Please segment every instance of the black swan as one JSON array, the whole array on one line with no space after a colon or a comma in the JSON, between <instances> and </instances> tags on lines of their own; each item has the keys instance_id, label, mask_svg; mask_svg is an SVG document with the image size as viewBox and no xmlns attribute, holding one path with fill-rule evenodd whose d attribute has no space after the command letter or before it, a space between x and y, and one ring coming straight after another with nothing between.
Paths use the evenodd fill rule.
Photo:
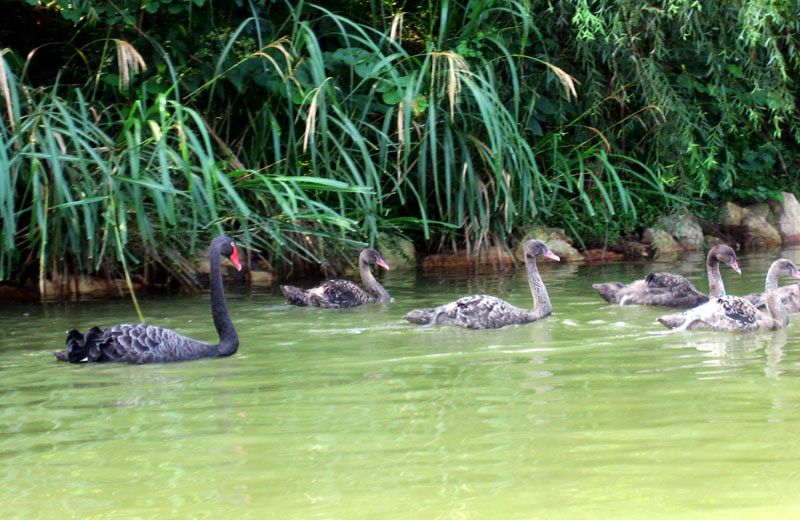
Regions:
<instances>
[{"instance_id":1,"label":"black swan","mask_svg":"<svg viewBox=\"0 0 800 520\"><path fill-rule=\"evenodd\" d=\"M415 309L404 315L407 321L417 324L440 324L457 326L473 329L492 329L514 324L524 324L538 320L551 314L552 308L547 291L538 271L536 258L543 256L559 262L559 257L549 250L543 242L536 240L529 240L525 247L525 261L527 276L533 300L533 309L518 308L503 300L494 296L482 295L467 296L450 303L433 308Z\"/></svg>"},{"instance_id":2,"label":"black swan","mask_svg":"<svg viewBox=\"0 0 800 520\"><path fill-rule=\"evenodd\" d=\"M369 303L394 301L390 295L373 276L370 266L373 263L387 270L390 268L375 249L368 248L361 251L359 258L359 268L362 281L369 293L363 290L351 281L335 279L325 281L318 286L311 289L303 289L293 286L281 285L280 289L286 298L288 304L300 306L310 306L326 308L350 308Z\"/></svg>"},{"instance_id":3,"label":"black swan","mask_svg":"<svg viewBox=\"0 0 800 520\"><path fill-rule=\"evenodd\" d=\"M788 316L778 294L778 281L781 276L800 278L800 272L790 260L780 259L772 263L767 275L765 286L767 313L761 312L750 302L740 297L732 296L724 296L717 298L712 298L709 302L693 309L676 314L662 316L657 320L670 329L681 330L689 330L701 329L719 331L733 331L744 332L756 330L778 330L788 325Z\"/></svg>"},{"instance_id":4,"label":"black swan","mask_svg":"<svg viewBox=\"0 0 800 520\"><path fill-rule=\"evenodd\" d=\"M669 273L649 273L644 280L638 280L626 285L619 282L598 283L591 285L606 302L622 305L651 305L678 308L692 308L707 302L710 298L699 291L683 276ZM728 245L717 245L709 251L706 264L710 293L710 297L720 297L726 295L718 263L723 262L735 271L741 274L735 253Z\"/></svg>"},{"instance_id":5,"label":"black swan","mask_svg":"<svg viewBox=\"0 0 800 520\"><path fill-rule=\"evenodd\" d=\"M237 351L239 343L238 335L228 313L223 287L220 265L220 255L227 257L237 270L241 270L238 252L233 240L225 235L212 239L209 255L212 317L220 340L219 345L212 345L183 336L172 330L145 324L121 324L102 329L94 327L84 334L72 329L67 335L66 350L52 352L59 360L72 363L97 362L118 362L136 364L185 361L206 357L220 357L232 355Z\"/></svg>"}]
</instances>

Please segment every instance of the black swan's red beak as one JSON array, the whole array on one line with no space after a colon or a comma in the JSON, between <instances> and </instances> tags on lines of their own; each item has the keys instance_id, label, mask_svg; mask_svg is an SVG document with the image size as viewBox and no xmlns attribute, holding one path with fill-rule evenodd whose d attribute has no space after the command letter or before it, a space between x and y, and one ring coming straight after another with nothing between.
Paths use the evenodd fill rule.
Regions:
<instances>
[{"instance_id":1,"label":"black swan's red beak","mask_svg":"<svg viewBox=\"0 0 800 520\"><path fill-rule=\"evenodd\" d=\"M231 243L232 251L233 251L229 258L230 261L236 269L237 271L241 271L242 267L239 257L238 250L233 242Z\"/></svg>"}]
</instances>

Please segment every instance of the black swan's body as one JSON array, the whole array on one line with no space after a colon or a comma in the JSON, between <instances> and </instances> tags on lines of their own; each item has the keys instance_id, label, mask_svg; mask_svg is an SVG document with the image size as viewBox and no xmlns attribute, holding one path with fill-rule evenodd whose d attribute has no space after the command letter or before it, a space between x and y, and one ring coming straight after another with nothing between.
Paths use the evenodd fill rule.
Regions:
<instances>
[{"instance_id":1,"label":"black swan's body","mask_svg":"<svg viewBox=\"0 0 800 520\"><path fill-rule=\"evenodd\" d=\"M551 314L552 308L547 291L538 271L536 257L543 256L558 261L559 257L550 251L542 241L531 240L526 243L525 258L527 276L533 300L533 309L519 308L497 297L485 295L476 295L464 297L450 303L436 307L411 310L404 316L407 321L418 324L440 324L457 326L473 329L492 329L514 324L523 324L538 320Z\"/></svg>"},{"instance_id":2,"label":"black swan's body","mask_svg":"<svg viewBox=\"0 0 800 520\"><path fill-rule=\"evenodd\" d=\"M743 298L734 296L724 296L711 299L708 303L681 313L662 316L657 320L670 329L683 330L703 329L707 330L745 332L756 330L776 330L785 327L788 323L787 313L781 302L778 291L778 281L780 276L790 276L800 279L800 272L790 260L780 259L772 263L767 275L765 287L767 313L761 312L751 303Z\"/></svg>"},{"instance_id":3,"label":"black swan's body","mask_svg":"<svg viewBox=\"0 0 800 520\"><path fill-rule=\"evenodd\" d=\"M350 308L369 303L392 301L392 297L380 284L372 274L370 266L373 263L388 270L388 266L377 251L373 249L364 249L359 256L359 268L362 282L368 291L363 290L351 281L335 279L325 281L318 286L311 289L303 289L293 286L281 285L280 289L289 304L300 306L310 306L326 308Z\"/></svg>"},{"instance_id":4,"label":"black swan's body","mask_svg":"<svg viewBox=\"0 0 800 520\"><path fill-rule=\"evenodd\" d=\"M678 308L692 308L707 302L710 298L699 291L684 276L668 273L651 273L643 280L638 280L626 285L619 282L597 283L592 286L606 302L622 305L651 305ZM717 245L709 251L706 262L709 285L710 297L719 297L725 295L724 285L719 269L719 263L724 262L739 274L740 272L734 251L728 245Z\"/></svg>"},{"instance_id":5,"label":"black swan's body","mask_svg":"<svg viewBox=\"0 0 800 520\"><path fill-rule=\"evenodd\" d=\"M92 362L118 362L135 364L186 361L206 357L219 357L231 355L237 351L239 343L238 336L228 313L224 293L220 268L220 256L226 256L239 271L241 268L235 243L228 237L223 236L213 239L210 248L210 275L212 316L220 341L218 345L207 344L181 335L172 330L145 324L126 324L116 325L103 329L94 326L85 334L75 330L69 331L66 343L66 350L53 352L60 361L75 363Z\"/></svg>"}]
</instances>

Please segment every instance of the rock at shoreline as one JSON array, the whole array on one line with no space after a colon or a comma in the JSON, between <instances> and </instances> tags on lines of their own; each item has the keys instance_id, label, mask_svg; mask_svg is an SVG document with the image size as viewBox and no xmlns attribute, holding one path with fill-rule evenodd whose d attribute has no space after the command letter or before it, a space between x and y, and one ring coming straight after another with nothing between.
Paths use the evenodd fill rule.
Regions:
<instances>
[{"instance_id":1,"label":"rock at shoreline","mask_svg":"<svg viewBox=\"0 0 800 520\"><path fill-rule=\"evenodd\" d=\"M383 233L378 236L378 243L377 247L382 257L392 270L401 269L412 269L416 267L417 263L416 250L414 244L409 240L397 237L393 237Z\"/></svg>"},{"instance_id":2,"label":"rock at shoreline","mask_svg":"<svg viewBox=\"0 0 800 520\"><path fill-rule=\"evenodd\" d=\"M129 295L127 282L122 278L112 279L95 276L81 275L76 278L52 280L46 278L43 283L43 299L48 300L77 300L83 297L94 298L111 298ZM138 293L142 288L141 283L133 282L133 290Z\"/></svg>"},{"instance_id":3,"label":"rock at shoreline","mask_svg":"<svg viewBox=\"0 0 800 520\"><path fill-rule=\"evenodd\" d=\"M721 208L721 224L729 226L740 226L746 215L750 214L749 210L731 202L726 202Z\"/></svg>"},{"instance_id":4,"label":"rock at shoreline","mask_svg":"<svg viewBox=\"0 0 800 520\"><path fill-rule=\"evenodd\" d=\"M524 262L524 246L527 241L531 239L536 239L540 240L546 244L548 248L560 257L562 261L581 261L585 259L584 255L579 252L572 244L571 240L565 233L563 229L540 226L534 226L531 230L527 232L515 250L515 256L519 262Z\"/></svg>"},{"instance_id":5,"label":"rock at shoreline","mask_svg":"<svg viewBox=\"0 0 800 520\"><path fill-rule=\"evenodd\" d=\"M754 213L749 213L742 221L742 225L746 227L747 231L747 237L745 241L745 247L749 248L768 249L778 247L782 244L782 239L780 234L777 229L768 222L766 218Z\"/></svg>"},{"instance_id":6,"label":"rock at shoreline","mask_svg":"<svg viewBox=\"0 0 800 520\"><path fill-rule=\"evenodd\" d=\"M477 256L463 251L447 254L439 254L429 255L423 258L422 263L422 267L424 271L436 270L469 270L481 272L500 271L514 267L514 258L504 250L491 249L488 253Z\"/></svg>"},{"instance_id":7,"label":"rock at shoreline","mask_svg":"<svg viewBox=\"0 0 800 520\"><path fill-rule=\"evenodd\" d=\"M650 245L655 252L654 258L661 260L672 260L678 257L679 253L683 251L682 247L673 237L670 233L661 229L653 228L648 228L643 232L642 240Z\"/></svg>"},{"instance_id":8,"label":"rock at shoreline","mask_svg":"<svg viewBox=\"0 0 800 520\"><path fill-rule=\"evenodd\" d=\"M625 260L626 256L622 253L601 249L591 249L586 251L586 260L590 262L617 262Z\"/></svg>"},{"instance_id":9,"label":"rock at shoreline","mask_svg":"<svg viewBox=\"0 0 800 520\"><path fill-rule=\"evenodd\" d=\"M646 244L636 241L624 240L619 243L619 250L621 250L625 258L630 259L641 259L650 257L650 253Z\"/></svg>"},{"instance_id":10,"label":"rock at shoreline","mask_svg":"<svg viewBox=\"0 0 800 520\"><path fill-rule=\"evenodd\" d=\"M783 192L783 201L774 201L773 205L780 209L777 225L781 236L782 236L784 244L791 245L800 244L800 203L793 193Z\"/></svg>"},{"instance_id":11,"label":"rock at shoreline","mask_svg":"<svg viewBox=\"0 0 800 520\"><path fill-rule=\"evenodd\" d=\"M661 226L677 240L681 247L685 250L702 250L704 246L704 237L702 229L699 222L695 216L688 213L659 217L657 225Z\"/></svg>"},{"instance_id":12,"label":"rock at shoreline","mask_svg":"<svg viewBox=\"0 0 800 520\"><path fill-rule=\"evenodd\" d=\"M765 202L761 202L750 205L745 208L747 210L751 213L759 216L763 218L768 222L773 225L777 224L777 219L774 213L771 205Z\"/></svg>"},{"instance_id":13,"label":"rock at shoreline","mask_svg":"<svg viewBox=\"0 0 800 520\"><path fill-rule=\"evenodd\" d=\"M732 227L742 226L745 231L744 248L768 249L780 246L783 242L781 234L776 227L769 222L769 218L775 219L775 214L769 204L755 204L749 208L745 208L731 202L726 202L721 209L721 225ZM784 218L782 214L778 219Z\"/></svg>"},{"instance_id":14,"label":"rock at shoreline","mask_svg":"<svg viewBox=\"0 0 800 520\"><path fill-rule=\"evenodd\" d=\"M727 202L721 207L722 219L722 224L726 226L742 226L745 230L744 248L753 249L771 249L779 246L784 242L780 232L769 222L769 218L775 219L774 214L769 204L754 204L748 208L744 208L732 202ZM783 218L782 214L779 219Z\"/></svg>"},{"instance_id":15,"label":"rock at shoreline","mask_svg":"<svg viewBox=\"0 0 800 520\"><path fill-rule=\"evenodd\" d=\"M259 270L250 270L247 275L249 279L249 284L262 287L271 286L274 281L276 280L276 276L272 273L267 271Z\"/></svg>"}]
</instances>

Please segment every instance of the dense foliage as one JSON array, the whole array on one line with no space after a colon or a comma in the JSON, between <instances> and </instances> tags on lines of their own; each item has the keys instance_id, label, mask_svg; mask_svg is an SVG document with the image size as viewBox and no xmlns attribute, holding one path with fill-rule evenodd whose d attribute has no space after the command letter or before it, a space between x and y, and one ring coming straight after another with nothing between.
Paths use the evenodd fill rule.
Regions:
<instances>
[{"instance_id":1,"label":"dense foliage","mask_svg":"<svg viewBox=\"0 0 800 520\"><path fill-rule=\"evenodd\" d=\"M796 186L800 130L796 105L799 68L797 0L669 0L642 2L631 0L467 0L460 2L340 1L311 4L262 0L221 2L27 0L9 3L7 12L20 22L1 31L0 98L3 238L0 247L0 279L30 277L20 266L35 265L39 276L161 263L164 271L179 274L185 258L221 228L237 234L277 269L295 260L332 261L354 241L374 242L380 232L409 235L423 250L513 243L531 222L563 226L579 241L594 244L615 240L678 206L706 212L722 199L761 200Z\"/></svg>"}]
</instances>

